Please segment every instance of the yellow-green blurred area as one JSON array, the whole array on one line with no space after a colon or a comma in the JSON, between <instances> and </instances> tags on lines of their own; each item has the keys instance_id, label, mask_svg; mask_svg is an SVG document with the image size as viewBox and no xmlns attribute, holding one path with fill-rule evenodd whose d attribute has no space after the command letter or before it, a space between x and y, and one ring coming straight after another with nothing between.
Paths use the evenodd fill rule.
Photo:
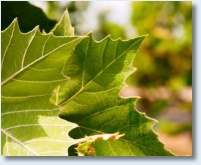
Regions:
<instances>
[{"instance_id":1,"label":"yellow-green blurred area","mask_svg":"<svg viewBox=\"0 0 201 165\"><path fill-rule=\"evenodd\" d=\"M97 2L43 2L46 6L46 14L53 19L59 19L66 7L68 8L72 24L75 28L76 35L85 35L90 31L94 31L94 39L99 40L110 34L113 39L121 38L128 39L139 35L150 34L143 42L137 54L133 63L134 67L138 68L136 72L127 79L126 81L129 86L122 91L120 95L129 96L137 95L141 97L137 104L137 109L142 112L146 112L147 115L160 121L154 128L159 135L160 140L166 144L165 147L177 155L192 155L192 2L183 1L171 1L167 2L163 1L153 2L146 1L142 2L119 1Z\"/></svg>"}]
</instances>

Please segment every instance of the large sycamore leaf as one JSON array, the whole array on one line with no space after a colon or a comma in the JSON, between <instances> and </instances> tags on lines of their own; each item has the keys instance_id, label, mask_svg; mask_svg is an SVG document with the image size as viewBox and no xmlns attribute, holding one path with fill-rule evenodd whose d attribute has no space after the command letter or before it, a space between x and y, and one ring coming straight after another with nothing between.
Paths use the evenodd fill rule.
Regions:
<instances>
[{"instance_id":1,"label":"large sycamore leaf","mask_svg":"<svg viewBox=\"0 0 201 165\"><path fill-rule=\"evenodd\" d=\"M137 37L128 41L123 41L119 39L114 41L107 37L100 42L95 42L89 33L89 37L84 39L77 45L76 49L66 62L64 69L64 74L71 79L60 85L53 91L53 95L50 100L54 104L60 107L59 116L63 119L77 124L78 126L69 132L69 134L72 138L77 139L78 147L76 145L72 145L69 149L69 155L76 155L76 151L80 155L113 156L150 156L154 155L161 156L172 155L170 152L165 150L163 144L158 141L157 137L152 128L156 121L139 112L135 108L135 104L138 98L137 97L129 98L121 98L119 95L120 90L125 86L125 80L127 76L133 73L132 62L141 42L146 36ZM108 136L105 140L104 136Z\"/></svg>"},{"instance_id":2,"label":"large sycamore leaf","mask_svg":"<svg viewBox=\"0 0 201 165\"><path fill-rule=\"evenodd\" d=\"M74 127L74 124L64 121L57 116L58 108L49 102L53 89L61 83L67 80L67 78L63 73L63 67L70 54L74 51L75 47L82 39L81 37L57 37L52 34L41 34L38 27L26 34L21 33L16 18L6 30L2 32L1 71L2 75L1 80L2 80L1 113L1 127L2 143L1 151L2 155L10 156L23 155L23 156L30 155L67 155L67 147L72 144L67 132Z\"/></svg>"}]
</instances>

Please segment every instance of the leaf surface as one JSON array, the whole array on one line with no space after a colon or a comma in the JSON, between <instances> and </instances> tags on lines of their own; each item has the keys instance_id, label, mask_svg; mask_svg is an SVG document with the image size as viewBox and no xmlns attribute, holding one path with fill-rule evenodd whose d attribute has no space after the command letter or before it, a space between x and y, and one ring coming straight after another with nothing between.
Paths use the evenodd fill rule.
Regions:
<instances>
[{"instance_id":1,"label":"leaf surface","mask_svg":"<svg viewBox=\"0 0 201 165\"><path fill-rule=\"evenodd\" d=\"M113 134L117 133L124 135L117 139L108 139L106 140L99 138L92 141L86 140L86 142L79 144L76 151L76 146L74 145L69 148L69 155L76 155L77 150L79 155L114 156L133 156L172 155L170 152L165 150L162 143L158 141L157 137L152 128L156 121L145 116L145 114L139 113L135 108L135 104L138 98L137 97L129 98L121 98L119 95L120 90L125 86L125 80L127 76L134 72L132 65L133 59L141 43L145 36L138 37L127 41L117 40L113 41L108 37L100 42L96 42L92 39L92 35L89 33L89 37L81 41L76 48L75 52L70 56L65 65L64 70L64 74L71 78L54 89L53 95L50 100L54 104L60 107L59 116L63 119L77 124L79 126L69 132L69 135L73 138L78 140L86 137L98 137L105 134Z\"/></svg>"},{"instance_id":2,"label":"leaf surface","mask_svg":"<svg viewBox=\"0 0 201 165\"><path fill-rule=\"evenodd\" d=\"M2 90L1 102L2 108L1 112L2 118L1 124L2 144L1 151L2 155L11 156L32 156L39 155L44 156L51 155L58 156L67 155L67 147L72 144L72 140L68 137L67 132L75 126L74 124L61 120L57 114L60 109L49 102L53 89L61 83L66 81L67 77L63 73L63 68L66 61L70 54L74 51L75 47L83 38L79 37L57 37L52 34L41 34L38 27L26 34L21 33L19 29L17 20L15 19L11 25L6 30L2 32L2 47L1 56Z\"/></svg>"}]
</instances>

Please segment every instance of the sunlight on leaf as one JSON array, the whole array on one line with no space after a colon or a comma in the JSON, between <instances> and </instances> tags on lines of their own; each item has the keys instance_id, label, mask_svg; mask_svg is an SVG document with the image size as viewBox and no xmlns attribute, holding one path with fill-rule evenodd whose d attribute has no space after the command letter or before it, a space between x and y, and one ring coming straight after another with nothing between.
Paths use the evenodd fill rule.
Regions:
<instances>
[{"instance_id":1,"label":"sunlight on leaf","mask_svg":"<svg viewBox=\"0 0 201 165\"><path fill-rule=\"evenodd\" d=\"M41 34L37 27L30 32L25 34L21 33L18 24L17 19L15 19L11 25L4 31L2 33L1 71L2 75L2 100L1 98L2 109L1 113L2 117L1 127L2 137L2 147L1 149L2 155L10 156L49 155L67 155L67 147L71 144L72 140L67 136L67 132L76 125L65 121L58 118L57 114L59 110L56 106L52 105L49 101L53 89L61 83L67 80L67 78L63 73L63 69L65 62L76 46L82 39L77 37L57 37L51 34Z\"/></svg>"}]
</instances>

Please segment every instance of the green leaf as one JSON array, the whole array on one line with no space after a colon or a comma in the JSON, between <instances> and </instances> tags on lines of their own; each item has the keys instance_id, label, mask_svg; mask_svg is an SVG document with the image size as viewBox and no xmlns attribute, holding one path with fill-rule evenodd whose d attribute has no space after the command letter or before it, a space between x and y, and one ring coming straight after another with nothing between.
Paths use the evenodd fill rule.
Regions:
<instances>
[{"instance_id":1,"label":"green leaf","mask_svg":"<svg viewBox=\"0 0 201 165\"><path fill-rule=\"evenodd\" d=\"M16 18L6 30L2 32L1 69L2 76L1 78L2 82L1 111L2 119L1 124L2 142L1 149L2 155L11 156L42 155L55 155L67 155L67 147L72 144L72 140L67 136L67 132L75 126L74 124L61 120L57 115L59 109L50 103L49 99L54 88L61 83L66 81L67 77L63 73L63 67L70 54L74 51L75 47L82 39L77 37L57 37L52 34L41 34L37 27L30 32L25 34L21 33L19 29L17 20Z\"/></svg>"},{"instance_id":2,"label":"green leaf","mask_svg":"<svg viewBox=\"0 0 201 165\"><path fill-rule=\"evenodd\" d=\"M55 36L73 36L74 34L74 29L71 25L71 23L69 17L68 10L66 10L63 15L59 23L57 23L55 27L52 31Z\"/></svg>"},{"instance_id":3,"label":"green leaf","mask_svg":"<svg viewBox=\"0 0 201 165\"><path fill-rule=\"evenodd\" d=\"M40 25L40 31L44 30L43 29L47 32L48 32L53 28L57 21L48 19L47 17L41 9L35 6L34 6L27 2L23 1L2 1L1 4L1 30L5 30L12 22L17 16L18 18L18 20L21 31L25 33L31 31L35 26Z\"/></svg>"},{"instance_id":4,"label":"green leaf","mask_svg":"<svg viewBox=\"0 0 201 165\"><path fill-rule=\"evenodd\" d=\"M60 107L59 116L63 119L77 124L79 126L69 132L69 134L72 138L77 139L78 142L86 136L91 137L104 136L104 134L116 134L125 135L118 138L104 140L103 138L96 138L93 143L87 139L85 143L78 144L78 154L104 156L133 156L172 155L171 153L165 150L163 144L158 141L157 137L152 128L156 121L145 116L145 114L139 113L135 108L135 104L138 98L137 97L129 98L121 98L119 95L120 90L125 86L125 80L127 76L134 72L132 65L133 59L141 43L145 36L138 37L127 41L117 40L113 41L108 37L100 42L95 42L90 35L77 45L76 49L66 62L64 69L64 74L71 78L54 89L53 94L50 101L54 104ZM74 153L76 145L74 145L69 148L69 155L77 155Z\"/></svg>"},{"instance_id":5,"label":"green leaf","mask_svg":"<svg viewBox=\"0 0 201 165\"><path fill-rule=\"evenodd\" d=\"M84 143L83 143L78 146L76 150L78 151L79 156L95 156L94 141L88 141Z\"/></svg>"}]
</instances>

